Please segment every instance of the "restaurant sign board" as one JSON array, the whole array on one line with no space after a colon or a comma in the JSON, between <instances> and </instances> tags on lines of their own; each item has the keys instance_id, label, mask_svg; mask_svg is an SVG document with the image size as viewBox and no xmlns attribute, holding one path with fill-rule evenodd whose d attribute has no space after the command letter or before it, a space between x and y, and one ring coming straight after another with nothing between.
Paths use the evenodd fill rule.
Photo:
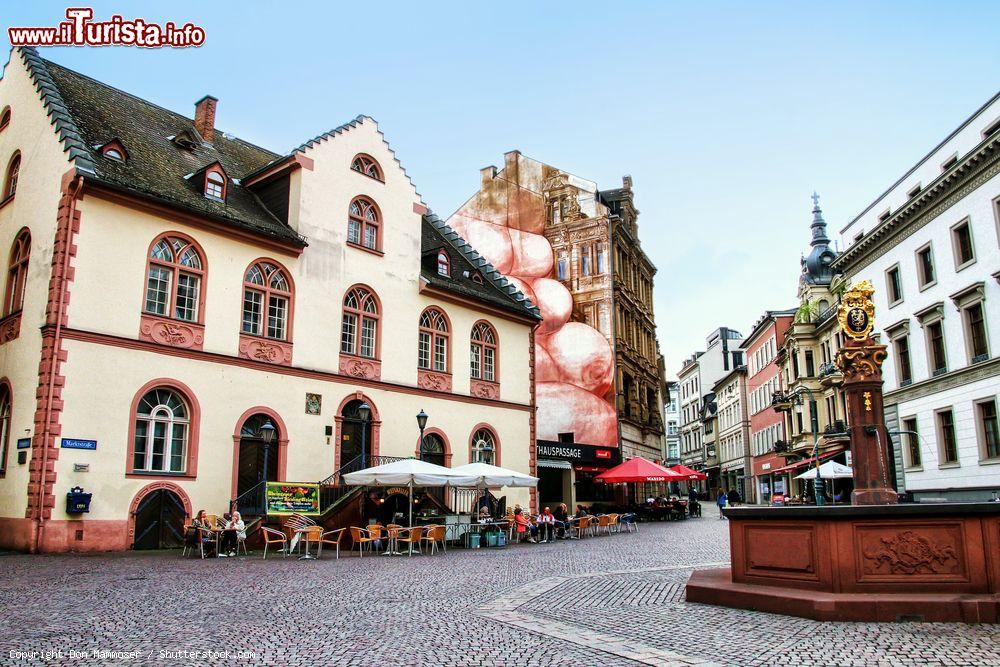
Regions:
<instances>
[{"instance_id":1,"label":"restaurant sign board","mask_svg":"<svg viewBox=\"0 0 1000 667\"><path fill-rule=\"evenodd\" d=\"M315 483L273 482L268 481L266 485L266 502L267 514L278 516L297 514L309 516L317 516L321 514L319 484Z\"/></svg>"}]
</instances>

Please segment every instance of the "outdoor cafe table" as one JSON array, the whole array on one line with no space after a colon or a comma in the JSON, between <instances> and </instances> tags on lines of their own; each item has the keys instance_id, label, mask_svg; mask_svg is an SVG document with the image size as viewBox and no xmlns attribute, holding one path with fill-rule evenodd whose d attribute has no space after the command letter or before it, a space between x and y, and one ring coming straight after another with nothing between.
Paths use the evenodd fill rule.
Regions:
<instances>
[{"instance_id":1,"label":"outdoor cafe table","mask_svg":"<svg viewBox=\"0 0 1000 667\"><path fill-rule=\"evenodd\" d=\"M294 531L298 538L297 545L301 554L303 543L305 547L305 551L304 555L299 556L299 560L314 560L318 557L310 554L309 549L310 540L306 539L308 533L316 527L314 526L309 526L307 527L299 528ZM320 543L317 539L317 553L320 545Z\"/></svg>"}]
</instances>

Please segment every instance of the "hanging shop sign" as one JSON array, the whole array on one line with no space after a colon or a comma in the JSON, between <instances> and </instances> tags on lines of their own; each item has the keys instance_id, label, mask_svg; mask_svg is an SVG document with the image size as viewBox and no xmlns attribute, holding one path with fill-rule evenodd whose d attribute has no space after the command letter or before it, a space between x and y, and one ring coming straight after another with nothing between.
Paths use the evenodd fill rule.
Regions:
<instances>
[{"instance_id":1,"label":"hanging shop sign","mask_svg":"<svg viewBox=\"0 0 1000 667\"><path fill-rule=\"evenodd\" d=\"M294 514L300 514L308 516L317 516L321 513L319 491L319 483L271 482L266 482L266 500L267 514L279 516Z\"/></svg>"}]
</instances>

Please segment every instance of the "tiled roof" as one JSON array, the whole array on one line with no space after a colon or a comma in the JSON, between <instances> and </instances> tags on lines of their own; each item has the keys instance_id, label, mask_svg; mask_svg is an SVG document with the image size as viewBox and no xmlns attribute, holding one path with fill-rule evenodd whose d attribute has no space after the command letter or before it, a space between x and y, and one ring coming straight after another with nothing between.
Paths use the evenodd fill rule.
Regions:
<instances>
[{"instance_id":1,"label":"tiled roof","mask_svg":"<svg viewBox=\"0 0 1000 667\"><path fill-rule=\"evenodd\" d=\"M217 161L232 179L237 179L280 157L274 153L216 130L212 144L202 143L191 150L179 147L169 138L186 131L198 136L191 119L114 88L40 57L33 48L20 48L19 52L31 74L67 151L82 171L92 173L91 178L114 188L149 198L300 247L307 244L293 229L270 213L254 194L234 182L229 184L225 203L206 198L199 185L186 177ZM99 149L113 139L120 140L129 155L127 163L105 158Z\"/></svg>"},{"instance_id":2,"label":"tiled roof","mask_svg":"<svg viewBox=\"0 0 1000 667\"><path fill-rule=\"evenodd\" d=\"M433 287L477 300L486 302L514 313L536 319L541 319L538 308L460 236L435 214L427 212L422 219L422 278ZM451 277L440 276L437 272L437 251L443 247L450 256ZM483 277L483 283L479 284L471 278L478 272Z\"/></svg>"}]
</instances>

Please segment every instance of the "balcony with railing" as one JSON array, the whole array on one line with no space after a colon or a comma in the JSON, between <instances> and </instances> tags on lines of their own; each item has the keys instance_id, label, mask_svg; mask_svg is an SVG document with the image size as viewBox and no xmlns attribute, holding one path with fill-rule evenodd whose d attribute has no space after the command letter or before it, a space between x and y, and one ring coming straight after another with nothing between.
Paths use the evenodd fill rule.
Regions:
<instances>
[{"instance_id":1,"label":"balcony with railing","mask_svg":"<svg viewBox=\"0 0 1000 667\"><path fill-rule=\"evenodd\" d=\"M822 434L823 438L826 443L836 443L848 441L850 440L847 423L842 420L835 420L827 425L823 430Z\"/></svg>"},{"instance_id":2,"label":"balcony with railing","mask_svg":"<svg viewBox=\"0 0 1000 667\"><path fill-rule=\"evenodd\" d=\"M817 376L822 386L826 387L833 386L840 386L843 382L843 375L839 368L832 362L828 362L821 365Z\"/></svg>"}]
</instances>

